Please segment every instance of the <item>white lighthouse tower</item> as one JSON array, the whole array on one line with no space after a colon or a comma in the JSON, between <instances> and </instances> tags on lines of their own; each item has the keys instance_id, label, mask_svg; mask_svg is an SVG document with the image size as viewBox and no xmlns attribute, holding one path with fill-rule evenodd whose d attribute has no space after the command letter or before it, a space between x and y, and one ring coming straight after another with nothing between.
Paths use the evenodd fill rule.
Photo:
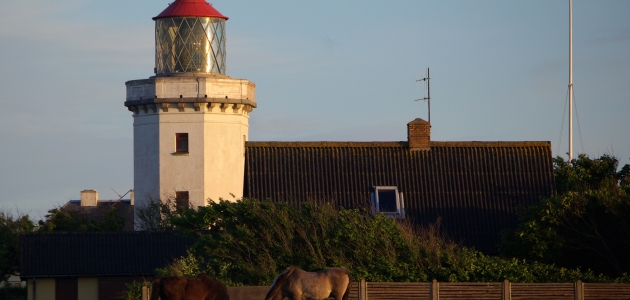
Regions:
<instances>
[{"instance_id":1,"label":"white lighthouse tower","mask_svg":"<svg viewBox=\"0 0 630 300\"><path fill-rule=\"evenodd\" d=\"M175 198L180 202L188 202L195 207L208 204L209 199L216 201L220 198L231 200L242 198L244 171L244 145L248 138L248 127L249 113L256 107L254 83L244 79L237 79L225 75L226 44L225 39L225 23L228 18L220 13L204 0L176 0L155 18L155 76L126 82L126 107L134 114L134 184L136 205L141 207L151 199Z\"/></svg>"}]
</instances>

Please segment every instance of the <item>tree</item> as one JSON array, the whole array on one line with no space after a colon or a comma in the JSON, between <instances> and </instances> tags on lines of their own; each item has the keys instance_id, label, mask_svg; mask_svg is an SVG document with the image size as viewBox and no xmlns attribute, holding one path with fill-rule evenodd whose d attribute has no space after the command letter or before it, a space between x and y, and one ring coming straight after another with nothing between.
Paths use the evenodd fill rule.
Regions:
<instances>
[{"instance_id":1,"label":"tree","mask_svg":"<svg viewBox=\"0 0 630 300\"><path fill-rule=\"evenodd\" d=\"M77 210L55 208L48 211L49 214L45 216L47 220L40 220L38 223L38 232L45 232L68 231L120 231L124 228L125 222L125 218L118 214L116 206L112 206L102 211L97 212L99 213Z\"/></svg>"},{"instance_id":2,"label":"tree","mask_svg":"<svg viewBox=\"0 0 630 300\"><path fill-rule=\"evenodd\" d=\"M522 211L520 215L520 223L516 229L505 234L501 247L503 255L528 259L546 263L555 263L561 266L572 268L579 267L588 268L614 277L630 271L630 165L626 165L618 171L619 162L615 157L607 155L592 159L585 155L581 155L569 163L560 157L554 158L554 170L557 193L535 205Z\"/></svg>"},{"instance_id":3,"label":"tree","mask_svg":"<svg viewBox=\"0 0 630 300\"><path fill-rule=\"evenodd\" d=\"M171 223L172 220L181 219L184 211L193 209L192 204L186 204L178 203L174 197L166 197L163 199L155 199L149 198L146 204L135 208L134 217L137 230L152 231L175 230L175 225Z\"/></svg>"},{"instance_id":4,"label":"tree","mask_svg":"<svg viewBox=\"0 0 630 300\"><path fill-rule=\"evenodd\" d=\"M19 236L24 233L32 232L35 227L34 223L29 219L28 215L22 215L20 214L14 215L9 211L4 209L0 211L0 281L6 281L10 276L19 273Z\"/></svg>"},{"instance_id":5,"label":"tree","mask_svg":"<svg viewBox=\"0 0 630 300\"><path fill-rule=\"evenodd\" d=\"M49 210L49 215L46 215L46 220L40 220L37 227L28 215L23 215L18 212L15 216L11 211L4 209L0 209L0 281L4 281L10 276L19 273L19 256L20 258L19 239L20 235L35 231L43 232L62 231L119 231L123 229L125 223L125 219L117 213L116 207L112 206L103 211L88 213L81 211L56 208Z\"/></svg>"}]
</instances>

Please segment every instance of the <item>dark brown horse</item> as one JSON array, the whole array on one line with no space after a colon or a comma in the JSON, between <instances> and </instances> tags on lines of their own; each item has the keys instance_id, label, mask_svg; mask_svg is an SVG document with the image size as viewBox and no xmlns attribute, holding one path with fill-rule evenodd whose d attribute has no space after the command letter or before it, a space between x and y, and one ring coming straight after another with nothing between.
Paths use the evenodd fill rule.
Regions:
<instances>
[{"instance_id":1,"label":"dark brown horse","mask_svg":"<svg viewBox=\"0 0 630 300\"><path fill-rule=\"evenodd\" d=\"M220 282L205 274L200 274L195 278L191 278L170 276L155 280L153 284L150 300L229 300L229 296L226 287Z\"/></svg>"},{"instance_id":2,"label":"dark brown horse","mask_svg":"<svg viewBox=\"0 0 630 300\"><path fill-rule=\"evenodd\" d=\"M352 279L348 271L341 268L330 268L316 272L307 272L295 267L289 267L276 278L266 296L264 300L280 300L286 297L291 300L302 300L300 299L315 300L324 299L331 297L337 300L347 300L350 290Z\"/></svg>"}]
</instances>

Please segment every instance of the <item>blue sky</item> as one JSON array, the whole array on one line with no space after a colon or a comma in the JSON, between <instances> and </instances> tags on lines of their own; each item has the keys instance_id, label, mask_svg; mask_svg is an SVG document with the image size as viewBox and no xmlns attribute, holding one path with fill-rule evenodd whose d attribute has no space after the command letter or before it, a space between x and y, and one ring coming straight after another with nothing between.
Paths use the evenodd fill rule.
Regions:
<instances>
[{"instance_id":1,"label":"blue sky","mask_svg":"<svg viewBox=\"0 0 630 300\"><path fill-rule=\"evenodd\" d=\"M555 155L565 155L568 148L567 117L562 125L569 75L569 1L489 1L401 1L264 1L218 0L211 3L229 19L227 23L227 75L256 82L258 107L250 115L250 139L258 141L398 141L406 139L406 123L418 117L427 119L427 103L414 101L427 93L414 83L430 67L432 141L551 141ZM98 189L101 199L114 199L133 187L132 117L125 107L125 81L151 77L154 65L154 17L167 7L169 1L8 0L0 11L0 172L0 207L18 210L38 218L49 209L79 197L81 189ZM574 152L591 155L614 154L624 163L630 163L630 92L630 1L574 1L574 86L582 138L575 119Z\"/></svg>"}]
</instances>

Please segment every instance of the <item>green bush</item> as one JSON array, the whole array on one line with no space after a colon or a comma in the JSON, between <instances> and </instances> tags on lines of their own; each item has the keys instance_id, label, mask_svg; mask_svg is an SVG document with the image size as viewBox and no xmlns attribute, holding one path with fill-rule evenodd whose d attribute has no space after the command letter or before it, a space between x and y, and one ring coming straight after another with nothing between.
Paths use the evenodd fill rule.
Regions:
<instances>
[{"instance_id":1,"label":"green bush","mask_svg":"<svg viewBox=\"0 0 630 300\"><path fill-rule=\"evenodd\" d=\"M27 288L25 287L3 287L1 288L0 289L0 298L1 300L8 299L26 299L27 297Z\"/></svg>"},{"instance_id":2,"label":"green bush","mask_svg":"<svg viewBox=\"0 0 630 300\"><path fill-rule=\"evenodd\" d=\"M10 210L4 208L0 208L0 282L5 281L12 275L15 275L19 273L20 259L20 253L19 238L22 234L31 232L34 230L35 226L28 216L18 213L14 215Z\"/></svg>"},{"instance_id":3,"label":"green bush","mask_svg":"<svg viewBox=\"0 0 630 300\"><path fill-rule=\"evenodd\" d=\"M554 160L554 170L558 193L542 200L536 205L530 207L520 213L521 222L516 229L505 234L501 245L502 253L507 256L538 261L542 263L552 263L568 268L587 268L611 276L622 276L630 270L630 164L619 169L619 163L616 158L606 155L596 159L591 159L583 154L570 163L559 157Z\"/></svg>"},{"instance_id":4,"label":"green bush","mask_svg":"<svg viewBox=\"0 0 630 300\"><path fill-rule=\"evenodd\" d=\"M456 245L440 236L439 224L416 231L407 223L390 219L381 214L373 215L364 210L349 210L326 204L303 203L299 208L282 203L245 199L235 202L220 201L195 210L187 209L169 220L171 228L199 235L200 240L190 251L189 255L178 260L172 265L159 271L160 276L171 275L195 276L203 271L228 285L268 285L285 268L292 265L308 270L317 270L332 266L348 268L354 278L364 278L369 281L427 281L432 279L454 282L481 282L509 280L513 282L572 282L578 279L588 282L609 282L615 280L604 276L597 276L590 271L570 270L548 264L532 263L522 260L487 256L477 251ZM627 276L617 280L628 281Z\"/></svg>"},{"instance_id":5,"label":"green bush","mask_svg":"<svg viewBox=\"0 0 630 300\"><path fill-rule=\"evenodd\" d=\"M117 213L117 209L114 205L106 211L101 217L97 219L84 212L75 210L63 209L60 207L49 210L45 220L39 220L37 230L40 232L58 232L62 231L71 232L89 232L116 231L121 231L125 225L125 218Z\"/></svg>"},{"instance_id":6,"label":"green bush","mask_svg":"<svg viewBox=\"0 0 630 300\"><path fill-rule=\"evenodd\" d=\"M150 282L145 281L141 282L135 281L129 284L125 284L126 288L122 295L121 294L121 299L126 300L142 300L142 289L144 286L151 287L152 283Z\"/></svg>"}]
</instances>

